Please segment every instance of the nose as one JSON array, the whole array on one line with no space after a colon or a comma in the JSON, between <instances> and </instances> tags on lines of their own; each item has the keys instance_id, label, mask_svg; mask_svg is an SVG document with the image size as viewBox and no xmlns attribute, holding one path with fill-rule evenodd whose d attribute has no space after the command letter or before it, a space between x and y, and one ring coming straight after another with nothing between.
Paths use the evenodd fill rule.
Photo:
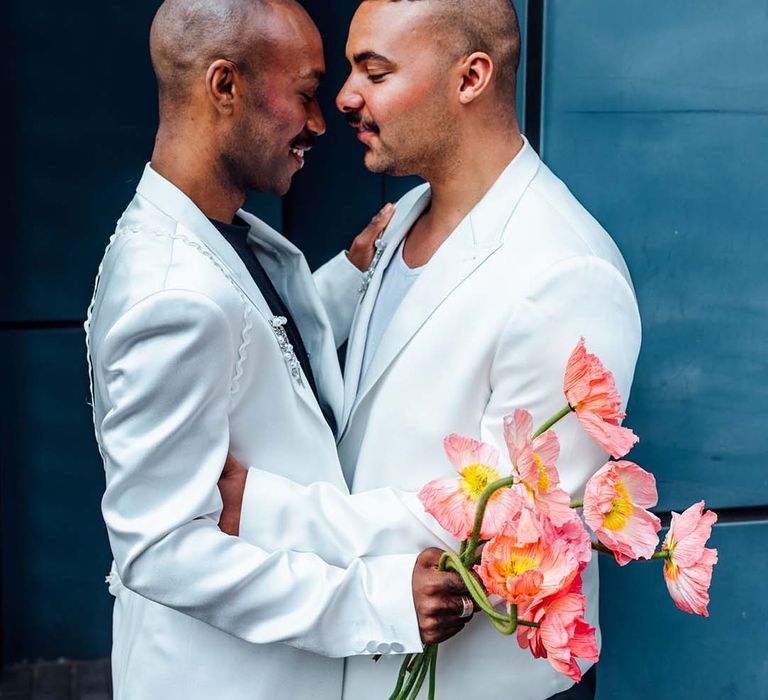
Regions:
<instances>
[{"instance_id":1,"label":"nose","mask_svg":"<svg viewBox=\"0 0 768 700\"><path fill-rule=\"evenodd\" d=\"M324 134L326 130L326 124L319 104L315 101L314 101L307 120L307 127L310 132L316 136L320 136Z\"/></svg>"},{"instance_id":2,"label":"nose","mask_svg":"<svg viewBox=\"0 0 768 700\"><path fill-rule=\"evenodd\" d=\"M336 98L336 105L339 110L344 113L355 112L360 111L364 105L364 100L357 90L353 88L352 80L353 76L351 74L339 92Z\"/></svg>"}]
</instances>

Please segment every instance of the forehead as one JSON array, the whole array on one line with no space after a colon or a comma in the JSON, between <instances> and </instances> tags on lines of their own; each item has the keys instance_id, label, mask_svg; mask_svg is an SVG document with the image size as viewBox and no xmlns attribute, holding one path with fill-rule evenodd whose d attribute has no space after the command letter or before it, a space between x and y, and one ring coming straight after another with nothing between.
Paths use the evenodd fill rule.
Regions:
<instances>
[{"instance_id":1,"label":"forehead","mask_svg":"<svg viewBox=\"0 0 768 700\"><path fill-rule=\"evenodd\" d=\"M351 22L347 45L347 53L348 59L359 53L373 52L396 61L402 58L420 54L433 53L439 24L438 15L434 3L427 0L418 2L390 2L386 0L367 0L360 5Z\"/></svg>"},{"instance_id":2,"label":"forehead","mask_svg":"<svg viewBox=\"0 0 768 700\"><path fill-rule=\"evenodd\" d=\"M320 34L315 24L303 9L297 4L274 6L269 17L264 20L269 23L270 49L270 61L275 69L283 71L293 77L315 77L319 79L324 73L325 69L323 45Z\"/></svg>"}]
</instances>

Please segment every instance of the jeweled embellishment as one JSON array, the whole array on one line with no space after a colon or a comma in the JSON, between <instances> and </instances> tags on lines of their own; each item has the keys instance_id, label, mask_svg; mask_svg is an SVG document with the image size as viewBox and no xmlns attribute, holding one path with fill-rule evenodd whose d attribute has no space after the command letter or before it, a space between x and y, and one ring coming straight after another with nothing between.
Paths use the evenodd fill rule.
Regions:
<instances>
[{"instance_id":1,"label":"jeweled embellishment","mask_svg":"<svg viewBox=\"0 0 768 700\"><path fill-rule=\"evenodd\" d=\"M289 340L284 327L288 320L282 316L276 316L271 319L270 323L275 335L284 359L294 380L301 386L303 386L300 363L297 358L293 347Z\"/></svg>"},{"instance_id":2,"label":"jeweled embellishment","mask_svg":"<svg viewBox=\"0 0 768 700\"><path fill-rule=\"evenodd\" d=\"M376 250L370 266L364 275L363 281L359 293L363 296L365 294L370 284L375 273L376 268L382 256L387 244L379 238L374 243Z\"/></svg>"}]
</instances>

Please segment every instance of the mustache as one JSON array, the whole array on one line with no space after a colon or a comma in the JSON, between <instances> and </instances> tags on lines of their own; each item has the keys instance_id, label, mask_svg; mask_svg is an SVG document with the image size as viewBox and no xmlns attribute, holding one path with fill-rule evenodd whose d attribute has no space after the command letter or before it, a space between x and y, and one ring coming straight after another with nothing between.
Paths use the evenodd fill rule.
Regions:
<instances>
[{"instance_id":1,"label":"mustache","mask_svg":"<svg viewBox=\"0 0 768 700\"><path fill-rule=\"evenodd\" d=\"M380 129L376 123L372 121L363 119L359 112L350 112L345 115L348 124L354 128L364 128L369 130L376 134L380 134Z\"/></svg>"}]
</instances>

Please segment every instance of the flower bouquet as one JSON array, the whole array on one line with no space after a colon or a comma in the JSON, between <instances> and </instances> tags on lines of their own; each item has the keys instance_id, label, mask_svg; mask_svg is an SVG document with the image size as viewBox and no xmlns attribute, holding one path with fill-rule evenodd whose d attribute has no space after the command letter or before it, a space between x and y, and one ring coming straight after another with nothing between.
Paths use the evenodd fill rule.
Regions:
<instances>
[{"instance_id":1,"label":"flower bouquet","mask_svg":"<svg viewBox=\"0 0 768 700\"><path fill-rule=\"evenodd\" d=\"M439 568L458 572L474 601L502 635L516 635L518 644L577 682L582 678L576 657L592 662L599 660L594 628L585 621L585 597L582 593L581 573L595 551L611 556L622 566L632 561L662 559L664 580L676 606L686 612L707 616L708 591L718 551L705 546L717 517L700 502L680 514L674 512L667 536L658 550L661 521L649 511L658 501L655 477L631 461L621 460L639 439L630 429L621 426L621 401L612 375L595 355L588 353L582 337L568 360L563 384L567 405L534 432L532 414L521 408L504 419L504 436L512 466L508 477L499 472L499 452L495 447L464 436L450 435L444 441L445 452L459 476L438 478L425 485L418 495L425 508L442 527L462 542L458 552L444 552ZM553 425L573 411L583 427L616 461L608 461L587 483L583 501L574 501L560 486L557 464L560 447ZM428 698L434 699L438 645L426 645L422 653L405 656L390 700L415 700L428 678ZM503 612L491 603L488 594L498 596L505 604ZM595 542L583 521L597 538Z\"/></svg>"}]
</instances>

